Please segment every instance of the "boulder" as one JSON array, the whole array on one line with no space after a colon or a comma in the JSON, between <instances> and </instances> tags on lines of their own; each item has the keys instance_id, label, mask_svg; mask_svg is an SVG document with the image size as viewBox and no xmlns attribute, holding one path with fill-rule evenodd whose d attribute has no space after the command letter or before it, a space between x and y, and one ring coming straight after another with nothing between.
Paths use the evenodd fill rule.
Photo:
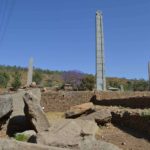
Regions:
<instances>
[{"instance_id":1,"label":"boulder","mask_svg":"<svg viewBox=\"0 0 150 150\"><path fill-rule=\"evenodd\" d=\"M37 135L37 143L46 145L50 146L63 147L72 147L77 148L79 143L87 136L95 137L95 135L99 129L97 125L94 121L82 120L77 119L75 120L70 120L68 119L60 122L59 121L52 125L48 132L42 132L38 134Z\"/></svg>"},{"instance_id":2,"label":"boulder","mask_svg":"<svg viewBox=\"0 0 150 150\"><path fill-rule=\"evenodd\" d=\"M86 103L79 105L74 106L70 108L70 110L65 113L66 118L76 118L82 115L83 114L88 114L95 111L95 107L94 107L93 103L89 102L90 103Z\"/></svg>"},{"instance_id":3,"label":"boulder","mask_svg":"<svg viewBox=\"0 0 150 150\"><path fill-rule=\"evenodd\" d=\"M24 108L24 104L23 97L26 92L32 92L35 96L36 94L37 99L38 97L38 102L40 105L41 96L41 92L39 88L34 88L36 89L31 89L23 90L23 89L19 91L15 92L17 93L12 93L11 96L13 99L13 112L11 117L22 116L24 116L24 110L23 112Z\"/></svg>"},{"instance_id":4,"label":"boulder","mask_svg":"<svg viewBox=\"0 0 150 150\"><path fill-rule=\"evenodd\" d=\"M24 150L70 150L68 149L64 148L66 149L55 147L51 147L37 144L33 144L24 142L20 142L15 140L5 140L7 139L3 140L1 138L0 143L0 150L21 150L19 149Z\"/></svg>"},{"instance_id":5,"label":"boulder","mask_svg":"<svg viewBox=\"0 0 150 150\"><path fill-rule=\"evenodd\" d=\"M107 109L102 109L100 110L99 110L90 114L86 116L82 116L78 118L80 119L87 120L95 120L98 125L105 125L107 123L111 122L112 115L111 114L111 110Z\"/></svg>"},{"instance_id":6,"label":"boulder","mask_svg":"<svg viewBox=\"0 0 150 150\"><path fill-rule=\"evenodd\" d=\"M46 117L46 116L43 110L42 111L42 107L40 106L38 98L30 92L27 92L23 97L24 102L25 104L24 111L25 115L30 123L31 123L31 125L36 132L40 132L48 130L48 129L50 126L47 118Z\"/></svg>"},{"instance_id":7,"label":"boulder","mask_svg":"<svg viewBox=\"0 0 150 150\"><path fill-rule=\"evenodd\" d=\"M8 114L13 111L13 100L11 96L9 95L0 95L0 119Z\"/></svg>"},{"instance_id":8,"label":"boulder","mask_svg":"<svg viewBox=\"0 0 150 150\"><path fill-rule=\"evenodd\" d=\"M25 117L24 110L24 104L23 97L26 92L31 92L38 97L38 102L40 106L41 94L41 92L39 88L33 88L35 89L30 89L24 90L26 89L21 89L18 91L14 93L11 93L10 96L12 97L13 101L13 111L10 117L10 119L8 123L7 133L9 136L13 136L15 134L19 132L23 132L27 130L32 130L31 126L28 122L27 118Z\"/></svg>"},{"instance_id":9,"label":"boulder","mask_svg":"<svg viewBox=\"0 0 150 150\"><path fill-rule=\"evenodd\" d=\"M36 82L32 82L30 85L30 87L34 88L38 87L37 86Z\"/></svg>"},{"instance_id":10,"label":"boulder","mask_svg":"<svg viewBox=\"0 0 150 150\"><path fill-rule=\"evenodd\" d=\"M45 88L41 88L43 89L41 90L43 93L48 91L46 87L43 87Z\"/></svg>"}]
</instances>

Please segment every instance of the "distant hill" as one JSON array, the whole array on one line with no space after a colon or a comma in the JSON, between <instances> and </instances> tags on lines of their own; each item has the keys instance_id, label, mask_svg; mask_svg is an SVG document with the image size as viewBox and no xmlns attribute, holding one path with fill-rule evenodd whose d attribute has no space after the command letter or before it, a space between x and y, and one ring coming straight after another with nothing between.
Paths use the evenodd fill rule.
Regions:
<instances>
[{"instance_id":1,"label":"distant hill","mask_svg":"<svg viewBox=\"0 0 150 150\"><path fill-rule=\"evenodd\" d=\"M74 87L75 90L91 90L94 88L95 84L95 76L91 74L82 73L82 72L74 70L75 71L56 71L46 70L38 68L34 68L33 80L37 82L40 85L50 87L62 87L65 83L70 84ZM107 77L106 79L107 83L107 87L111 87L120 88L121 84L127 92L129 90L132 91L144 91L148 90L148 81L147 81L143 79L131 79L112 77ZM16 72L18 72L21 76L21 80L22 86L25 85L26 85L27 79L27 68L15 66L10 66L0 65L0 86L1 88L5 88L10 87L13 80L13 77Z\"/></svg>"}]
</instances>

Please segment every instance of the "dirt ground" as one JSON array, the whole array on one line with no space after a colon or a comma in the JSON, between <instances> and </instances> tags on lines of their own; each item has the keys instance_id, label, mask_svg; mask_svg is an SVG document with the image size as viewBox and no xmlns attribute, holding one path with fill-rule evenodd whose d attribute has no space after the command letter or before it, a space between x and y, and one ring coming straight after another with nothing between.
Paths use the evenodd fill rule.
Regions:
<instances>
[{"instance_id":1,"label":"dirt ground","mask_svg":"<svg viewBox=\"0 0 150 150\"><path fill-rule=\"evenodd\" d=\"M111 124L106 125L108 126L100 127L100 128L99 132L97 136L97 138L105 141L108 142L112 143L116 145L124 150L150 150L150 142L146 139L144 139L144 135L139 134L131 130L127 129L124 128L123 130L118 127L115 126Z\"/></svg>"},{"instance_id":2,"label":"dirt ground","mask_svg":"<svg viewBox=\"0 0 150 150\"><path fill-rule=\"evenodd\" d=\"M3 138L7 138L8 136L6 134L6 130L1 130L0 133L0 139Z\"/></svg>"}]
</instances>

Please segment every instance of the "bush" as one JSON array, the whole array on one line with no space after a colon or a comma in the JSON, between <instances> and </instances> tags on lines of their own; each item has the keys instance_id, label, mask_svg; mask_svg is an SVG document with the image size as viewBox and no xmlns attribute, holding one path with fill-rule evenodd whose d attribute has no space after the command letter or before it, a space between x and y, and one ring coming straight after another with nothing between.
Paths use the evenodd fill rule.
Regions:
<instances>
[{"instance_id":1,"label":"bush","mask_svg":"<svg viewBox=\"0 0 150 150\"><path fill-rule=\"evenodd\" d=\"M6 88L8 83L10 79L9 75L8 74L4 72L5 73L0 73L0 87Z\"/></svg>"},{"instance_id":2,"label":"bush","mask_svg":"<svg viewBox=\"0 0 150 150\"><path fill-rule=\"evenodd\" d=\"M18 72L16 72L13 76L13 80L12 84L11 84L14 90L18 90L21 85L21 74Z\"/></svg>"},{"instance_id":3,"label":"bush","mask_svg":"<svg viewBox=\"0 0 150 150\"><path fill-rule=\"evenodd\" d=\"M95 85L95 77L92 75L86 75L82 80L80 87L80 90L93 90Z\"/></svg>"},{"instance_id":4,"label":"bush","mask_svg":"<svg viewBox=\"0 0 150 150\"><path fill-rule=\"evenodd\" d=\"M35 84L40 84L42 80L42 73L38 72L35 72L33 76L33 81L37 83Z\"/></svg>"}]
</instances>

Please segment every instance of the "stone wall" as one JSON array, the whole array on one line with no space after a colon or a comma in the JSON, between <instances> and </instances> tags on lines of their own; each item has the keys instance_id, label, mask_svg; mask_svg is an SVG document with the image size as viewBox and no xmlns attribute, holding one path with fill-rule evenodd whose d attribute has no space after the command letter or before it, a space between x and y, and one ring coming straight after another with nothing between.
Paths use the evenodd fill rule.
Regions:
<instances>
[{"instance_id":1,"label":"stone wall","mask_svg":"<svg viewBox=\"0 0 150 150\"><path fill-rule=\"evenodd\" d=\"M113 123L123 130L128 131L125 127L132 129L133 131L135 130L140 133L145 134L146 138L145 136L146 139L148 135L148 139L150 136L150 124L149 119L150 121L149 113L148 109L147 112L144 112L144 110L136 110L131 111L127 110L128 111L113 112L112 115L112 123ZM129 133L134 134L134 132L129 131L131 132Z\"/></svg>"},{"instance_id":2,"label":"stone wall","mask_svg":"<svg viewBox=\"0 0 150 150\"><path fill-rule=\"evenodd\" d=\"M95 92L83 92L79 91L81 92L75 91L61 91L55 92L57 91L53 91L45 93L42 94L41 105L42 106L46 109L44 109L45 112L52 111L58 111L62 112L67 110L71 107L69 106L77 105L83 103L89 102L92 97L93 97L94 93Z\"/></svg>"},{"instance_id":3,"label":"stone wall","mask_svg":"<svg viewBox=\"0 0 150 150\"><path fill-rule=\"evenodd\" d=\"M85 103L90 101L97 105L105 105L109 106L111 105L115 106L119 106L135 108L150 108L150 92L99 92L97 93L90 91L48 91L50 92L42 93L41 105L45 108L45 112L52 111L59 111L59 112L68 110L71 107L69 106L77 105L83 103Z\"/></svg>"},{"instance_id":4,"label":"stone wall","mask_svg":"<svg viewBox=\"0 0 150 150\"><path fill-rule=\"evenodd\" d=\"M150 108L150 92L105 92L103 93L98 93L92 98L92 102L96 105L114 106L118 106L134 108L142 108L140 109L146 108Z\"/></svg>"}]
</instances>

